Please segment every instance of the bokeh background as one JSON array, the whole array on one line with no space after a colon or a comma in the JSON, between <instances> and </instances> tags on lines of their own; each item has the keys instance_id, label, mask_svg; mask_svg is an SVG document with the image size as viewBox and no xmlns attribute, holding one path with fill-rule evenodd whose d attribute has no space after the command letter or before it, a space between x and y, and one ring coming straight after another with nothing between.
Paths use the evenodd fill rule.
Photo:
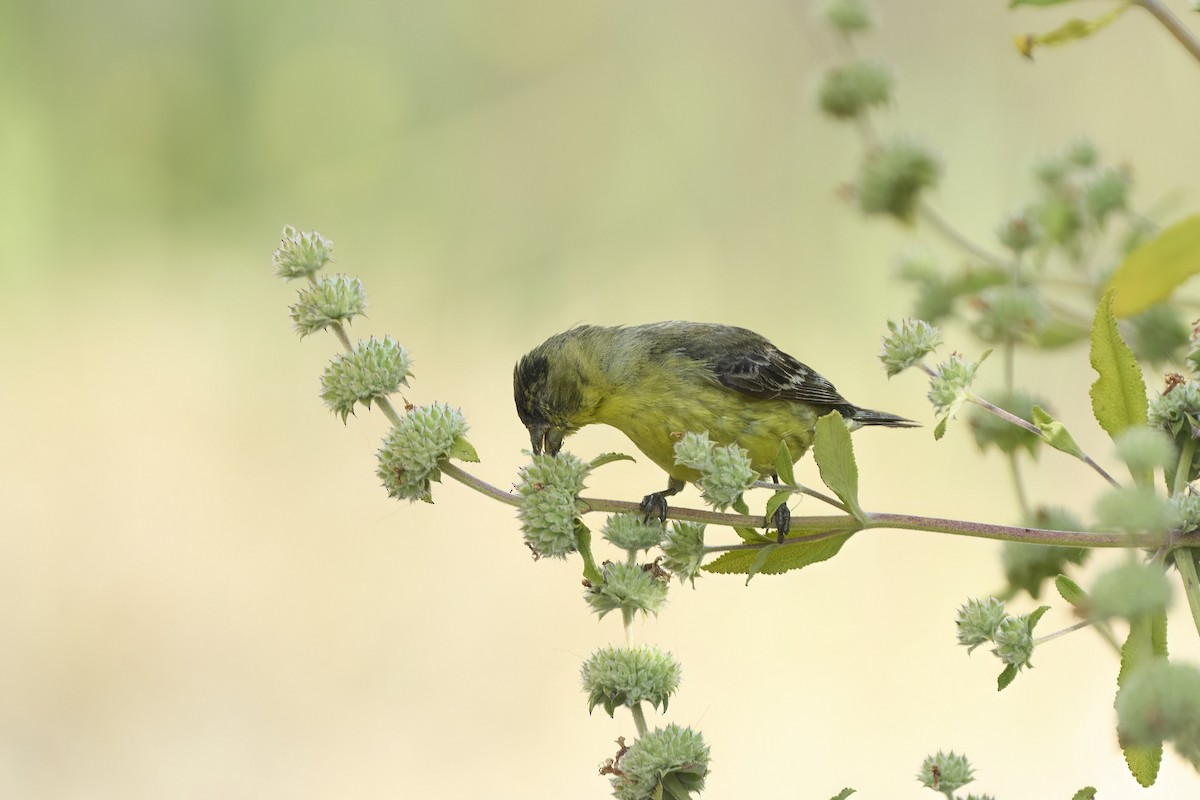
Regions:
<instances>
[{"instance_id":1,"label":"bokeh background","mask_svg":"<svg viewBox=\"0 0 1200 800\"><path fill-rule=\"evenodd\" d=\"M587 715L577 667L593 648L621 637L619 620L596 621L581 601L577 563L530 560L510 511L452 483L437 487L435 506L392 503L374 478L374 451L385 428L378 413L337 421L315 394L333 337L295 340L285 311L295 292L271 277L270 256L285 222L334 238L338 269L364 278L372 308L351 334L392 333L415 354L411 402L450 401L465 410L486 479L509 486L529 443L510 406L510 366L524 350L569 325L693 318L753 326L828 376L852 401L931 421L918 375L887 380L875 358L885 319L908 314L912 296L891 274L897 249L937 241L924 232L860 219L838 190L854 174L858 140L814 111L814 79L837 51L809 3L591 0L264 2L6 0L0 4L0 409L0 798L160 798L607 797L597 767L633 729L627 716ZM707 797L825 798L850 785L867 797L931 797L911 779L927 752L955 748L977 763L977 788L1003 798L1060 797L1092 783L1104 798L1197 796L1198 776L1169 755L1157 787L1142 792L1125 771L1112 734L1115 657L1088 631L1040 649L1034 670L997 695L995 659L953 645L956 605L1001 586L996 544L884 530L856 537L835 561L780 578L705 578L636 630L682 660L685 682L664 719L701 727L714 752ZM1165 204L1165 218L1197 207L1200 69L1148 16L1135 11L1091 42L1019 58L1012 34L1049 28L1074 10L1008 12L1003 2L879 2L882 24L864 48L892 64L899 91L884 128L911 131L940 152L947 170L934 204L980 241L1031 193L1030 164L1082 134L1136 171L1138 206ZM868 431L856 437L865 505L874 509L1011 522L1015 511L1003 460L978 456L962 425L938 444L924 431ZM1088 410L1085 352L1022 361L1018 378L1048 394L1086 448L1111 465L1111 453ZM1032 471L1034 498L1088 512L1100 482L1078 465L1049 452ZM608 466L591 481L595 495L638 498L662 479L645 461ZM586 429L572 443L581 455L629 447L616 432ZM1188 618L1175 614L1175 654L1200 661ZM1072 621L1055 600L1044 630ZM963 331L950 331L950 347L977 348Z\"/></svg>"}]
</instances>

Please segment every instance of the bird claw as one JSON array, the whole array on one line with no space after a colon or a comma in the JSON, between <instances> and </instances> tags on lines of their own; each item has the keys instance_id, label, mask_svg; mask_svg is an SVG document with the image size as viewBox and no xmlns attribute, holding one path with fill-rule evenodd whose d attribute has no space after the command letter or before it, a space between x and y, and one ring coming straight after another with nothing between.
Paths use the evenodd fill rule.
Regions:
<instances>
[{"instance_id":1,"label":"bird claw","mask_svg":"<svg viewBox=\"0 0 1200 800\"><path fill-rule=\"evenodd\" d=\"M664 492L655 492L645 496L639 504L639 508L643 512L644 516L643 522L648 522L652 517L656 517L660 522L665 524L668 510L668 505Z\"/></svg>"},{"instance_id":2,"label":"bird claw","mask_svg":"<svg viewBox=\"0 0 1200 800\"><path fill-rule=\"evenodd\" d=\"M783 543L787 534L790 529L791 513L786 503L781 503L775 511L770 521L773 526L777 529L778 533L777 539L778 543Z\"/></svg>"}]
</instances>

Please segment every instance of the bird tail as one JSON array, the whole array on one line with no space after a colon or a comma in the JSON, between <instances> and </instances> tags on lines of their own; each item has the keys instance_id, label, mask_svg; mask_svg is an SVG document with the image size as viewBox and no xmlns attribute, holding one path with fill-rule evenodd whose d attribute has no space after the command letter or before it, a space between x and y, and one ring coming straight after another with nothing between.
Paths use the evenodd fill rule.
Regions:
<instances>
[{"instance_id":1,"label":"bird tail","mask_svg":"<svg viewBox=\"0 0 1200 800\"><path fill-rule=\"evenodd\" d=\"M845 410L839 409L850 420L862 426L873 425L902 428L913 427L919 427L920 423L893 414L851 406Z\"/></svg>"}]
</instances>

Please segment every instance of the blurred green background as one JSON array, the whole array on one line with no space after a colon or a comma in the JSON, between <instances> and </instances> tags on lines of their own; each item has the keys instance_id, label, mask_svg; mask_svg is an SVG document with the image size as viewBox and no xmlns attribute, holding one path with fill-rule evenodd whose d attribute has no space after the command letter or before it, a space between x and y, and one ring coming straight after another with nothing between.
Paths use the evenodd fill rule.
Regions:
<instances>
[{"instance_id":1,"label":"blurred green background","mask_svg":"<svg viewBox=\"0 0 1200 800\"><path fill-rule=\"evenodd\" d=\"M315 395L332 337L295 341L285 310L295 293L271 277L270 256L284 222L334 238L337 269L363 277L373 306L351 335L392 333L415 354L412 402L452 401L468 415L484 478L507 487L529 443L510 406L511 363L545 336L574 324L692 318L753 326L830 378L851 401L930 421L917 375L887 381L875 358L885 319L908 314L911 298L892 276L892 255L925 235L859 219L838 191L854 175L858 140L814 111L814 79L837 49L807 2L586 1L286 2L0 1L0 276L4 280L0 447L0 798L607 797L597 767L633 729L627 717L586 716L577 667L594 647L621 637L618 620L595 621L580 601L577 565L530 560L511 512L452 484L436 488L437 505L395 505L376 484L373 452L385 427L376 413L339 423ZM1111 727L1116 659L1088 632L1039 650L1036 669L998 696L993 659L954 647L953 609L1002 583L994 544L882 530L857 537L835 561L781 578L705 578L636 633L674 652L684 665L684 684L665 719L701 727L715 754L708 797L826 798L848 784L873 797L929 797L912 779L924 755L940 748L966 751L978 766L978 788L1002 798L1066 797L1090 782L1107 798L1196 796L1197 775L1170 757L1157 787L1142 792L1124 770ZM1136 172L1140 208L1172 198L1171 214L1197 208L1200 69L1150 18L1136 11L1088 43L1019 58L1012 34L1052 27L1064 13L1008 12L1002 2L879 2L883 25L864 45L892 64L900 89L884 125L913 132L940 152L948 169L934 204L980 241L1030 193L1029 164L1083 133ZM977 457L962 425L937 446L925 431L869 431L856 438L866 507L1009 522L1015 513L1003 460ZM1088 410L1085 353L1022 361L1018 378L1050 395L1085 447L1109 463L1112 455ZM1049 453L1032 471L1035 498L1087 511L1100 487L1091 473ZM661 484L658 470L643 461L602 470L590 491L632 499ZM586 429L572 443L579 454L631 448L616 432ZM1198 660L1188 618L1176 615L1175 654ZM950 348L977 347L962 331L951 331ZM1057 603L1044 628L1072 621Z\"/></svg>"}]
</instances>

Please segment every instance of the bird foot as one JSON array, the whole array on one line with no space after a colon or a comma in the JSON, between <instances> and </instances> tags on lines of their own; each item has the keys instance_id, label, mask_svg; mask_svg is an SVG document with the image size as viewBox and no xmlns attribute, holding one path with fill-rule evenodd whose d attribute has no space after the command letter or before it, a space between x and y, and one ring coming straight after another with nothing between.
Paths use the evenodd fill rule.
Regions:
<instances>
[{"instance_id":1,"label":"bird foot","mask_svg":"<svg viewBox=\"0 0 1200 800\"><path fill-rule=\"evenodd\" d=\"M668 510L668 505L665 492L655 492L645 496L640 503L639 507L644 515L644 522L648 522L653 517L657 518L660 522L665 524Z\"/></svg>"},{"instance_id":2,"label":"bird foot","mask_svg":"<svg viewBox=\"0 0 1200 800\"><path fill-rule=\"evenodd\" d=\"M785 502L778 506L771 519L771 523L778 531L777 543L783 543L787 534L790 530L791 512Z\"/></svg>"}]
</instances>

